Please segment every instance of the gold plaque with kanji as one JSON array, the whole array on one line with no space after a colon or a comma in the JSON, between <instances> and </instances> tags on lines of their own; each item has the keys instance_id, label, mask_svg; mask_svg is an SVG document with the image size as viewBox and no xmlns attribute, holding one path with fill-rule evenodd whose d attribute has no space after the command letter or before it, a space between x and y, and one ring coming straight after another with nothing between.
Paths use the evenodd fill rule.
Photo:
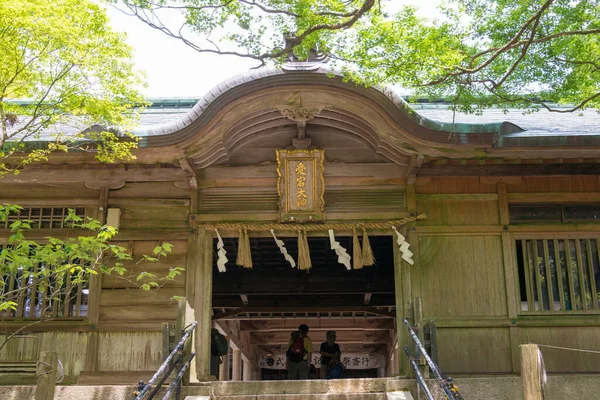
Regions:
<instances>
[{"instance_id":1,"label":"gold plaque with kanji","mask_svg":"<svg viewBox=\"0 0 600 400\"><path fill-rule=\"evenodd\" d=\"M324 221L324 181L323 176L324 150L277 150L278 174L279 216L280 222L295 222Z\"/></svg>"}]
</instances>

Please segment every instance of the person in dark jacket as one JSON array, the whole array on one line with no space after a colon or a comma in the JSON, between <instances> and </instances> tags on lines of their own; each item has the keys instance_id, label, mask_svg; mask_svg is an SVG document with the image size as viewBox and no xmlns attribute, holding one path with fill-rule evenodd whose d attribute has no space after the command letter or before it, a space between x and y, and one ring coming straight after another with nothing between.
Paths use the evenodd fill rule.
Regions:
<instances>
[{"instance_id":1,"label":"person in dark jacket","mask_svg":"<svg viewBox=\"0 0 600 400\"><path fill-rule=\"evenodd\" d=\"M341 352L339 345L335 343L336 337L336 331L328 331L326 334L327 341L322 343L320 347L321 361L320 371L320 375L321 379L326 379L330 367L335 364L340 362L340 358Z\"/></svg>"}]
</instances>

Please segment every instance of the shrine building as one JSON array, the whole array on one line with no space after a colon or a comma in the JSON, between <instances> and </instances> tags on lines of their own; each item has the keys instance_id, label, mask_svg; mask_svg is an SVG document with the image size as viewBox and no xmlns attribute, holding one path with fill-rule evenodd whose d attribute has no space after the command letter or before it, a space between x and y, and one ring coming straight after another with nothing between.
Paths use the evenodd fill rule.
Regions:
<instances>
[{"instance_id":1,"label":"shrine building","mask_svg":"<svg viewBox=\"0 0 600 400\"><path fill-rule=\"evenodd\" d=\"M230 352L221 365L218 379L239 381L286 380L285 355L291 332L306 323L316 350L329 330L336 330L347 378L387 378L412 376L404 346L413 348L402 318L410 320L443 372L454 377L517 377L520 372L520 344L529 343L575 349L600 350L600 115L592 111L574 114L485 111L483 116L459 116L454 124L447 104L421 103L410 105L392 90L359 86L330 75L321 64L290 64L281 69L252 70L221 83L198 101L160 100L146 110L136 134L142 137L133 162L103 165L89 152L52 153L48 161L25 167L21 173L0 178L0 202L24 206L20 217L34 220L28 238L64 237L71 232L63 226L67 208L119 227L118 242L136 257L150 252L158 243L171 242L174 252L157 263L125 263L132 277L145 270L159 275L178 265L186 271L157 290L141 292L132 281L114 276L96 276L65 304L58 304L49 320L29 327L0 350L0 362L37 360L41 350L54 350L64 367L65 383L91 384L132 383L150 378L169 351L168 323L180 327L198 320L193 347L196 353L190 382L210 381L211 328L217 328L229 340ZM541 349L547 373L563 376L600 373L600 356L548 347ZM37 319L34 293L1 322L8 335ZM9 222L0 227L0 245L8 245ZM312 360L318 368L318 351Z\"/></svg>"}]
</instances>

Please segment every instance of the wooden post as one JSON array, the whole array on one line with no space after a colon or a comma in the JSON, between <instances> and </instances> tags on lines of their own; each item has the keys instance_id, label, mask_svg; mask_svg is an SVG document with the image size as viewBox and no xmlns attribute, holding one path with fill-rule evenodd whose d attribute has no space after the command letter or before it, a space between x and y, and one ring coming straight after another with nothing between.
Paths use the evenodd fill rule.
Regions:
<instances>
[{"instance_id":1,"label":"wooden post","mask_svg":"<svg viewBox=\"0 0 600 400\"><path fill-rule=\"evenodd\" d=\"M418 297L413 300L414 324L417 329L417 335L422 344L425 346L424 327L423 315L421 298ZM429 369L423 354L419 351L419 364L421 373L425 379L429 379ZM417 347L415 346L415 352Z\"/></svg>"},{"instance_id":2,"label":"wooden post","mask_svg":"<svg viewBox=\"0 0 600 400\"><path fill-rule=\"evenodd\" d=\"M231 380L234 381L240 381L241 379L241 371L242 365L241 360L241 351L237 349L233 349L232 354L233 355L232 362L232 375Z\"/></svg>"},{"instance_id":3,"label":"wooden post","mask_svg":"<svg viewBox=\"0 0 600 400\"><path fill-rule=\"evenodd\" d=\"M91 329L95 330L99 322L100 310L100 302L102 287L102 274L90 275L88 286L89 293L88 302L87 318ZM85 371L97 371L98 357L99 335L96 331L92 331L89 336L86 348ZM106 212L108 204L109 192L109 188L102 186L99 190L99 202L97 218L101 224L106 224Z\"/></svg>"},{"instance_id":4,"label":"wooden post","mask_svg":"<svg viewBox=\"0 0 600 400\"><path fill-rule=\"evenodd\" d=\"M520 346L521 350L521 373L523 396L523 400L543 400L542 389L541 374L539 362L539 347L535 344L524 344Z\"/></svg>"},{"instance_id":5,"label":"wooden post","mask_svg":"<svg viewBox=\"0 0 600 400\"><path fill-rule=\"evenodd\" d=\"M194 348L196 353L195 362L191 372L200 381L210 380L211 336L212 318L212 235L203 229L199 229L197 235L192 236L188 242L188 258L186 276L186 293L187 301L193 312L193 318L198 324L194 337Z\"/></svg>"},{"instance_id":6,"label":"wooden post","mask_svg":"<svg viewBox=\"0 0 600 400\"><path fill-rule=\"evenodd\" d=\"M508 316L512 321L516 320L519 311L520 305L517 269L514 254L514 245L510 232L504 230L501 235L503 258ZM510 223L510 216L506 183L500 181L497 185L499 218L501 225L506 229ZM509 332L513 373L518 373L520 368L519 361L519 327L515 326L509 326Z\"/></svg>"},{"instance_id":7,"label":"wooden post","mask_svg":"<svg viewBox=\"0 0 600 400\"><path fill-rule=\"evenodd\" d=\"M37 382L36 385L35 400L53 400L54 398L56 378L58 366L57 357L57 353L53 352L41 351L39 362L36 369Z\"/></svg>"},{"instance_id":8,"label":"wooden post","mask_svg":"<svg viewBox=\"0 0 600 400\"><path fill-rule=\"evenodd\" d=\"M222 363L220 364L219 375L219 380L224 381L229 381L229 373L231 348L229 345L229 349L226 355L223 356ZM229 344L229 340L227 338L228 342Z\"/></svg>"},{"instance_id":9,"label":"wooden post","mask_svg":"<svg viewBox=\"0 0 600 400\"><path fill-rule=\"evenodd\" d=\"M252 373L253 367L251 362L247 360L244 359L242 360L243 364L243 381L251 381L252 379Z\"/></svg>"}]
</instances>

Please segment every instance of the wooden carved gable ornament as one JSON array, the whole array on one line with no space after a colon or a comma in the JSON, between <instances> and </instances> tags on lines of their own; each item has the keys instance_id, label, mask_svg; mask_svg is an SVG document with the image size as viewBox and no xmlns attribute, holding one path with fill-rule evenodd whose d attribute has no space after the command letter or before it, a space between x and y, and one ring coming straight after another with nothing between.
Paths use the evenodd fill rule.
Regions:
<instances>
[{"instance_id":1,"label":"wooden carved gable ornament","mask_svg":"<svg viewBox=\"0 0 600 400\"><path fill-rule=\"evenodd\" d=\"M323 175L324 171L324 150L314 149L303 149L299 150L277 150L277 160L279 207L279 222L324 222L324 192L325 188Z\"/></svg>"}]
</instances>

